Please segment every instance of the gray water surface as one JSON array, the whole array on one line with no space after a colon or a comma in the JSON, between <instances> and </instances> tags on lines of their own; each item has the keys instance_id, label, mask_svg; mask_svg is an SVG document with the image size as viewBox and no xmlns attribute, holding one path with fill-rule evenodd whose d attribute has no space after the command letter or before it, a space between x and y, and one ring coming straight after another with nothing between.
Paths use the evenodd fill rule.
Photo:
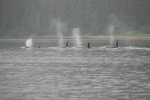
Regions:
<instances>
[{"instance_id":1,"label":"gray water surface","mask_svg":"<svg viewBox=\"0 0 150 100\"><path fill-rule=\"evenodd\" d=\"M0 48L0 100L149 100L150 98L150 48L132 47L109 48L103 47L94 47L90 49L84 48L77 48L73 47L69 48L61 48L55 47L43 48L37 49L39 48L25 49L17 47L5 48Z\"/></svg>"}]
</instances>

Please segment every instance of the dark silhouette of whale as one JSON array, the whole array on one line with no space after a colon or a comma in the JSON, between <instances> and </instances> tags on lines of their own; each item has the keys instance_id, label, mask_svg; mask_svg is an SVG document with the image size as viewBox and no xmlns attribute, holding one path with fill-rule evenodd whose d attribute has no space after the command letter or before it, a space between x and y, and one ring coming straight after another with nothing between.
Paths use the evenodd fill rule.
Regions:
<instances>
[{"instance_id":1,"label":"dark silhouette of whale","mask_svg":"<svg viewBox=\"0 0 150 100\"><path fill-rule=\"evenodd\" d=\"M38 48L41 48L41 46L40 44Z\"/></svg>"},{"instance_id":2,"label":"dark silhouette of whale","mask_svg":"<svg viewBox=\"0 0 150 100\"><path fill-rule=\"evenodd\" d=\"M119 41L117 39L116 45L112 47L106 47L109 48L118 48L119 44Z\"/></svg>"},{"instance_id":3,"label":"dark silhouette of whale","mask_svg":"<svg viewBox=\"0 0 150 100\"><path fill-rule=\"evenodd\" d=\"M64 46L57 46L60 48L67 48L69 46L69 42L68 40Z\"/></svg>"},{"instance_id":4,"label":"dark silhouette of whale","mask_svg":"<svg viewBox=\"0 0 150 100\"><path fill-rule=\"evenodd\" d=\"M69 41L68 40L65 47L68 47L69 43L68 45Z\"/></svg>"},{"instance_id":5,"label":"dark silhouette of whale","mask_svg":"<svg viewBox=\"0 0 150 100\"><path fill-rule=\"evenodd\" d=\"M118 48L118 40L117 40L115 48Z\"/></svg>"},{"instance_id":6,"label":"dark silhouette of whale","mask_svg":"<svg viewBox=\"0 0 150 100\"><path fill-rule=\"evenodd\" d=\"M90 41L87 46L87 48L90 48Z\"/></svg>"}]
</instances>

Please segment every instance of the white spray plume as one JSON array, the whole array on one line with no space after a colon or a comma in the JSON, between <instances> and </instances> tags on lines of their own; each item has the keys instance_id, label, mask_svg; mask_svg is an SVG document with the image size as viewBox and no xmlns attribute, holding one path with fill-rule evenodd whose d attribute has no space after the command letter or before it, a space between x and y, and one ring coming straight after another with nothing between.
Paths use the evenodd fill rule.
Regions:
<instances>
[{"instance_id":1,"label":"white spray plume","mask_svg":"<svg viewBox=\"0 0 150 100\"><path fill-rule=\"evenodd\" d=\"M81 47L82 46L81 37L81 33L79 28L74 28L72 32L73 36L73 37L75 40L74 39L76 47Z\"/></svg>"},{"instance_id":2,"label":"white spray plume","mask_svg":"<svg viewBox=\"0 0 150 100\"><path fill-rule=\"evenodd\" d=\"M26 40L26 47L31 48L32 48L33 44L33 41L31 37L30 39Z\"/></svg>"}]
</instances>

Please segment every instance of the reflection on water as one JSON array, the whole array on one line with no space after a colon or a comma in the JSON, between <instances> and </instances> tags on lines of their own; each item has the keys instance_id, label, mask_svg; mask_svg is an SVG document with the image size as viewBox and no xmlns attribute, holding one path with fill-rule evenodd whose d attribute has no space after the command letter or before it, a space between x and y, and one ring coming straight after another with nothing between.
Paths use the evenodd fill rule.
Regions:
<instances>
[{"instance_id":1,"label":"reflection on water","mask_svg":"<svg viewBox=\"0 0 150 100\"><path fill-rule=\"evenodd\" d=\"M3 100L149 100L150 98L150 60L150 49L146 48L137 48L133 47L115 48L97 47L89 49L83 48L63 48L52 47L48 48L32 49L10 48L0 49L0 99Z\"/></svg>"}]
</instances>

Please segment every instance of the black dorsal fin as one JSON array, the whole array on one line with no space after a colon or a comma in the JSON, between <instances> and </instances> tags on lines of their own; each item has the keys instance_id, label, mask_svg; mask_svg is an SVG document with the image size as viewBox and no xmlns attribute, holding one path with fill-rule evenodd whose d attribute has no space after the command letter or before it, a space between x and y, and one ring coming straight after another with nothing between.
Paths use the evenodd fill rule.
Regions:
<instances>
[{"instance_id":1,"label":"black dorsal fin","mask_svg":"<svg viewBox=\"0 0 150 100\"><path fill-rule=\"evenodd\" d=\"M87 48L90 48L90 43L89 41Z\"/></svg>"},{"instance_id":2,"label":"black dorsal fin","mask_svg":"<svg viewBox=\"0 0 150 100\"><path fill-rule=\"evenodd\" d=\"M116 47L117 49L118 45L118 40L117 40L115 48Z\"/></svg>"},{"instance_id":3,"label":"black dorsal fin","mask_svg":"<svg viewBox=\"0 0 150 100\"><path fill-rule=\"evenodd\" d=\"M68 47L69 40L68 42L67 40L66 47Z\"/></svg>"}]
</instances>

